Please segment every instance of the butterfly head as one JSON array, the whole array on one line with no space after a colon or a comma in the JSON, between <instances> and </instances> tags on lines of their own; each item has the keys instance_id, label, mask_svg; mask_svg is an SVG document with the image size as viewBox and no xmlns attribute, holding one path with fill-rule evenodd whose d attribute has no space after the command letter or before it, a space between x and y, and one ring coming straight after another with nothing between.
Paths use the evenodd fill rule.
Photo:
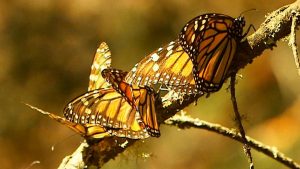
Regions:
<instances>
[{"instance_id":1,"label":"butterfly head","mask_svg":"<svg viewBox=\"0 0 300 169\"><path fill-rule=\"evenodd\" d=\"M115 76L114 70L110 69L103 69L101 73L102 77L104 77L107 82L111 84L113 83L117 83L116 84L112 84L115 85L118 83L119 83L120 79Z\"/></svg>"},{"instance_id":2,"label":"butterfly head","mask_svg":"<svg viewBox=\"0 0 300 169\"><path fill-rule=\"evenodd\" d=\"M103 78L105 78L106 81L111 84L115 86L118 86L119 82L120 84L121 82L125 77L127 73L127 72L121 70L109 68L102 70L101 74Z\"/></svg>"},{"instance_id":3,"label":"butterfly head","mask_svg":"<svg viewBox=\"0 0 300 169\"><path fill-rule=\"evenodd\" d=\"M235 18L233 22L233 27L232 25L231 31L235 37L239 38L240 40L243 36L243 27L244 27L246 23L245 24L245 20L244 16L240 16L236 18Z\"/></svg>"},{"instance_id":4,"label":"butterfly head","mask_svg":"<svg viewBox=\"0 0 300 169\"><path fill-rule=\"evenodd\" d=\"M251 27L255 30L254 26L251 24L248 29L245 33L244 35L243 32L243 27L245 27L245 21L244 14L250 11L257 10L255 9L249 9L247 10L242 12L239 17L235 18L233 22L233 28L232 30L237 38L241 39L245 37L248 33Z\"/></svg>"}]
</instances>

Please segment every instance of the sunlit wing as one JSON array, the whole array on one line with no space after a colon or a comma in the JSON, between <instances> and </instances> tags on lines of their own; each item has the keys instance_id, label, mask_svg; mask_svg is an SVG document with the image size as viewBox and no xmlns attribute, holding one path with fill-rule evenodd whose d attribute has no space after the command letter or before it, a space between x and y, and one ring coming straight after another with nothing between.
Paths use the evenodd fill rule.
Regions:
<instances>
[{"instance_id":1,"label":"sunlit wing","mask_svg":"<svg viewBox=\"0 0 300 169\"><path fill-rule=\"evenodd\" d=\"M139 85L151 86L157 84L161 84L166 86L169 88L181 93L192 94L199 93L196 88L195 83L192 72L193 65L188 55L182 48L177 40L171 42L155 51L147 56L134 66L134 67L128 74L125 78L125 81L130 84Z\"/></svg>"},{"instance_id":2,"label":"sunlit wing","mask_svg":"<svg viewBox=\"0 0 300 169\"><path fill-rule=\"evenodd\" d=\"M89 78L89 82L88 91L89 91L101 88L106 88L110 87L109 82L108 84L102 76L101 73L102 70L110 67L111 65L111 53L108 46L105 42L102 42L96 52L91 68L91 72Z\"/></svg>"},{"instance_id":3,"label":"sunlit wing","mask_svg":"<svg viewBox=\"0 0 300 169\"><path fill-rule=\"evenodd\" d=\"M129 84L127 83L123 80L127 73L117 69L106 69L102 71L102 76L111 84L113 88L119 92L127 101L131 106L136 108L140 115L141 119L150 135L153 136L158 137L160 134L157 120L156 116L155 105L155 94L152 88L145 86L140 86Z\"/></svg>"},{"instance_id":4,"label":"sunlit wing","mask_svg":"<svg viewBox=\"0 0 300 169\"><path fill-rule=\"evenodd\" d=\"M244 19L241 17L236 18L236 19L226 15L220 14L216 14L213 13L201 15L191 20L185 25L180 33L179 37L179 41L184 51L188 53L193 63L193 72L197 87L199 91L209 92L213 92L218 90L221 88L230 67L235 54L236 50L237 43L241 41L242 37L243 27L245 23Z\"/></svg>"},{"instance_id":5,"label":"sunlit wing","mask_svg":"<svg viewBox=\"0 0 300 169\"><path fill-rule=\"evenodd\" d=\"M55 114L44 111L38 108L28 104L26 104L26 105L35 110L47 116L65 126L71 129L82 136L88 138L95 138L99 139L110 135L107 129L98 125L92 124L85 124L75 123L68 120Z\"/></svg>"},{"instance_id":6,"label":"sunlit wing","mask_svg":"<svg viewBox=\"0 0 300 169\"><path fill-rule=\"evenodd\" d=\"M140 139L149 137L153 133L149 133L140 116L135 107L129 104L125 98L120 94L111 88L109 89L104 89L91 91L75 99L69 103L66 107L64 111L64 115L66 119L74 123L85 124L91 124L98 125L110 130L107 131L112 135L115 135L121 137L125 137L135 139Z\"/></svg>"}]
</instances>

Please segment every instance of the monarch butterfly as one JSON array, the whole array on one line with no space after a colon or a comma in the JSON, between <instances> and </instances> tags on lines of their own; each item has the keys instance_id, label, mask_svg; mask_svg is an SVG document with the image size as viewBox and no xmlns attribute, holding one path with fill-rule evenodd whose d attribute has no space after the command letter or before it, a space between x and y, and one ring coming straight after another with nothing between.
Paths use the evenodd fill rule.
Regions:
<instances>
[{"instance_id":1,"label":"monarch butterfly","mask_svg":"<svg viewBox=\"0 0 300 169\"><path fill-rule=\"evenodd\" d=\"M120 137L125 137L133 139L141 139L146 138L150 136L159 136L159 132L155 132L149 129L149 131L147 130L147 126L144 124L135 108L129 104L123 96L110 87L106 89L102 89L90 91L78 97L69 103L64 110L64 114L65 118L59 116L52 113L46 112L33 106L26 104L33 109L38 111L46 115L71 129L86 138L95 138L97 139L113 135Z\"/></svg>"},{"instance_id":2,"label":"monarch butterfly","mask_svg":"<svg viewBox=\"0 0 300 169\"><path fill-rule=\"evenodd\" d=\"M221 14L211 13L198 16L191 20L185 25L180 33L179 37L179 41L184 50L184 51L188 53L193 63L193 72L196 83L197 89L201 91L210 92L216 91L220 89L225 79L235 54L236 50L238 44L247 33L243 36L243 28L245 25L245 21L243 17L233 18L229 16Z\"/></svg>"},{"instance_id":3,"label":"monarch butterfly","mask_svg":"<svg viewBox=\"0 0 300 169\"><path fill-rule=\"evenodd\" d=\"M98 135L102 138L103 133L106 132L112 135L121 137L125 137L135 139L142 139L151 136L159 137L159 133L158 129L152 129L148 123L143 120L154 109L154 104L150 104L150 106L146 106L146 111L143 117L142 117L135 107L128 103L128 102L122 95L111 88L106 89L93 90L78 97L69 103L66 107L64 111L64 115L67 120L76 124L86 125L90 125L96 128L98 127L100 131L105 129L103 132L97 135L92 135L93 138L99 138ZM141 95L143 89L135 91L136 95ZM139 99L139 102L144 103L146 100Z\"/></svg>"},{"instance_id":4,"label":"monarch butterfly","mask_svg":"<svg viewBox=\"0 0 300 169\"><path fill-rule=\"evenodd\" d=\"M64 118L41 110L33 106L26 104L30 107L44 114L66 126L85 137L90 138L100 138L113 135L135 139L140 139L152 136L158 137L160 134L158 128L154 106L153 96L142 88L137 88L134 90L128 92L128 95L134 95L136 103L139 109L133 106L135 104L128 102L128 100L110 86L101 75L101 71L106 68L110 67L111 61L110 52L108 47L105 43L101 43L95 55L91 70L88 92L76 98L67 105L64 110ZM154 123L148 124L148 121L143 121L143 119L151 118L156 121L149 121ZM141 118L139 111L137 110L143 110L144 113Z\"/></svg>"},{"instance_id":5,"label":"monarch butterfly","mask_svg":"<svg viewBox=\"0 0 300 169\"><path fill-rule=\"evenodd\" d=\"M156 117L156 113L154 104L155 102L155 94L153 89L147 86L143 86L131 85L123 81L123 80L127 73L117 69L104 69L102 72L102 76L110 83L112 84L112 87L121 93L126 100L134 107L139 111L141 118L142 116L142 121L145 122L146 130L149 131L151 136L158 136L160 135L158 127L158 125Z\"/></svg>"},{"instance_id":6,"label":"monarch butterfly","mask_svg":"<svg viewBox=\"0 0 300 169\"><path fill-rule=\"evenodd\" d=\"M136 108L142 119L141 121L136 117L143 129L145 127L147 132L152 136L156 137L160 136L160 134L156 117L154 93L152 89L146 86L142 87L134 85L134 86L130 85L122 80L126 76L127 72L124 72L120 70L116 71L118 69L108 69L111 65L111 54L106 44L102 44L98 50L96 51L101 53L96 54L91 68L91 73L90 77L89 90L97 89L99 88L110 87L112 83L113 88L123 95L124 99L127 101L121 105L127 107L129 103L129 105ZM121 115L126 114L119 110L117 115L123 116ZM70 109L65 109L65 114L66 118ZM133 116L130 116L128 122L133 121ZM109 83L105 82L105 77ZM139 135L144 138L146 136ZM118 106L116 105L110 104L113 106ZM72 108L70 105L67 107ZM71 104L75 104L72 101ZM117 99L118 97L113 98ZM137 138L137 136L134 137Z\"/></svg>"},{"instance_id":7,"label":"monarch butterfly","mask_svg":"<svg viewBox=\"0 0 300 169\"><path fill-rule=\"evenodd\" d=\"M203 94L202 91L197 90L192 72L193 64L188 55L183 49L178 40L175 40L160 48L153 52L147 56L134 66L134 68L129 72L125 78L125 81L131 84L142 85L150 86L157 83L164 84L169 88L181 93L194 94Z\"/></svg>"}]
</instances>

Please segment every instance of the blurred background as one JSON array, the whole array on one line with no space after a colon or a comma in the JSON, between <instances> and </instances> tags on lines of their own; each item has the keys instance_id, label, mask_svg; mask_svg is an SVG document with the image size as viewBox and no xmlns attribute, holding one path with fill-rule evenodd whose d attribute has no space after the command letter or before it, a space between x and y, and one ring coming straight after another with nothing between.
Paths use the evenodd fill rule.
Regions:
<instances>
[{"instance_id":1,"label":"blurred background","mask_svg":"<svg viewBox=\"0 0 300 169\"><path fill-rule=\"evenodd\" d=\"M26 107L22 102L26 102L51 112L62 115L63 108L70 100L86 91L91 63L95 52L100 42L105 41L110 47L113 59L113 66L127 71L131 69L135 63L154 50L176 38L183 25L192 18L200 14L211 12L223 13L235 17L244 11L253 8L258 10L245 13L247 24L253 24L257 29L266 14L293 1L256 0L252 1L242 0L163 0L120 0L116 1L94 0L85 1L81 0L1 0L0 5L0 113L0 163L2 169L26 169L33 161L41 161L30 168L35 169L48 169L57 168L63 158L73 152L83 139L67 128L48 118ZM297 74L292 54L286 42L279 42L273 51L266 51L250 65L239 73L243 76L238 80L237 91L237 97L240 110L245 116L244 124L248 135L266 144L276 147L297 162L300 162L300 87L300 78ZM161 138L152 138L141 141L114 160L109 162L104 168L157 169L236 169L248 167L247 161L242 149L242 145L232 140L208 131L191 129L185 130L179 130L175 127L161 125ZM192 105L185 109L190 115L207 121L221 124L228 127L235 127L234 116L226 83L220 92L213 94L208 98L199 98L197 106ZM282 169L287 168L261 153L252 150L256 169L278 168ZM53 145L55 150L50 150Z\"/></svg>"}]
</instances>

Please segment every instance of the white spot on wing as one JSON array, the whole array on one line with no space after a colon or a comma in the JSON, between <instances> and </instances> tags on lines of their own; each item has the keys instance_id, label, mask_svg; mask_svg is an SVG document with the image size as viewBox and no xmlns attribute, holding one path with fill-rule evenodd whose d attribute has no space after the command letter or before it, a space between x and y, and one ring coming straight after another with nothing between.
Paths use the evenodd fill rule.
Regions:
<instances>
[{"instance_id":1,"label":"white spot on wing","mask_svg":"<svg viewBox=\"0 0 300 169\"><path fill-rule=\"evenodd\" d=\"M171 45L167 47L167 50L170 51L174 46L175 45Z\"/></svg>"},{"instance_id":2,"label":"white spot on wing","mask_svg":"<svg viewBox=\"0 0 300 169\"><path fill-rule=\"evenodd\" d=\"M195 21L194 30L196 31L198 27L198 20Z\"/></svg>"},{"instance_id":3,"label":"white spot on wing","mask_svg":"<svg viewBox=\"0 0 300 169\"><path fill-rule=\"evenodd\" d=\"M159 55L157 53L153 53L151 56L152 60L155 62L159 59Z\"/></svg>"},{"instance_id":4,"label":"white spot on wing","mask_svg":"<svg viewBox=\"0 0 300 169\"><path fill-rule=\"evenodd\" d=\"M99 69L100 65L98 63L94 63L93 65L95 69Z\"/></svg>"},{"instance_id":5,"label":"white spot on wing","mask_svg":"<svg viewBox=\"0 0 300 169\"><path fill-rule=\"evenodd\" d=\"M152 69L154 70L152 71L156 71L155 72L159 70L159 65L155 63Z\"/></svg>"},{"instance_id":6,"label":"white spot on wing","mask_svg":"<svg viewBox=\"0 0 300 169\"><path fill-rule=\"evenodd\" d=\"M91 114L91 109L87 108L85 111L86 114Z\"/></svg>"},{"instance_id":7,"label":"white spot on wing","mask_svg":"<svg viewBox=\"0 0 300 169\"><path fill-rule=\"evenodd\" d=\"M157 79L160 75L160 73L156 73L155 77L157 77Z\"/></svg>"},{"instance_id":8,"label":"white spot on wing","mask_svg":"<svg viewBox=\"0 0 300 169\"><path fill-rule=\"evenodd\" d=\"M193 43L195 38L195 34L193 34L191 38L191 42Z\"/></svg>"},{"instance_id":9,"label":"white spot on wing","mask_svg":"<svg viewBox=\"0 0 300 169\"><path fill-rule=\"evenodd\" d=\"M166 55L167 57L171 55L173 52L172 50L169 50Z\"/></svg>"},{"instance_id":10,"label":"white spot on wing","mask_svg":"<svg viewBox=\"0 0 300 169\"><path fill-rule=\"evenodd\" d=\"M82 97L81 101L86 107L88 104L88 103L87 99L83 98Z\"/></svg>"},{"instance_id":11,"label":"white spot on wing","mask_svg":"<svg viewBox=\"0 0 300 169\"><path fill-rule=\"evenodd\" d=\"M130 71L135 72L136 72L137 68L135 67Z\"/></svg>"}]
</instances>

